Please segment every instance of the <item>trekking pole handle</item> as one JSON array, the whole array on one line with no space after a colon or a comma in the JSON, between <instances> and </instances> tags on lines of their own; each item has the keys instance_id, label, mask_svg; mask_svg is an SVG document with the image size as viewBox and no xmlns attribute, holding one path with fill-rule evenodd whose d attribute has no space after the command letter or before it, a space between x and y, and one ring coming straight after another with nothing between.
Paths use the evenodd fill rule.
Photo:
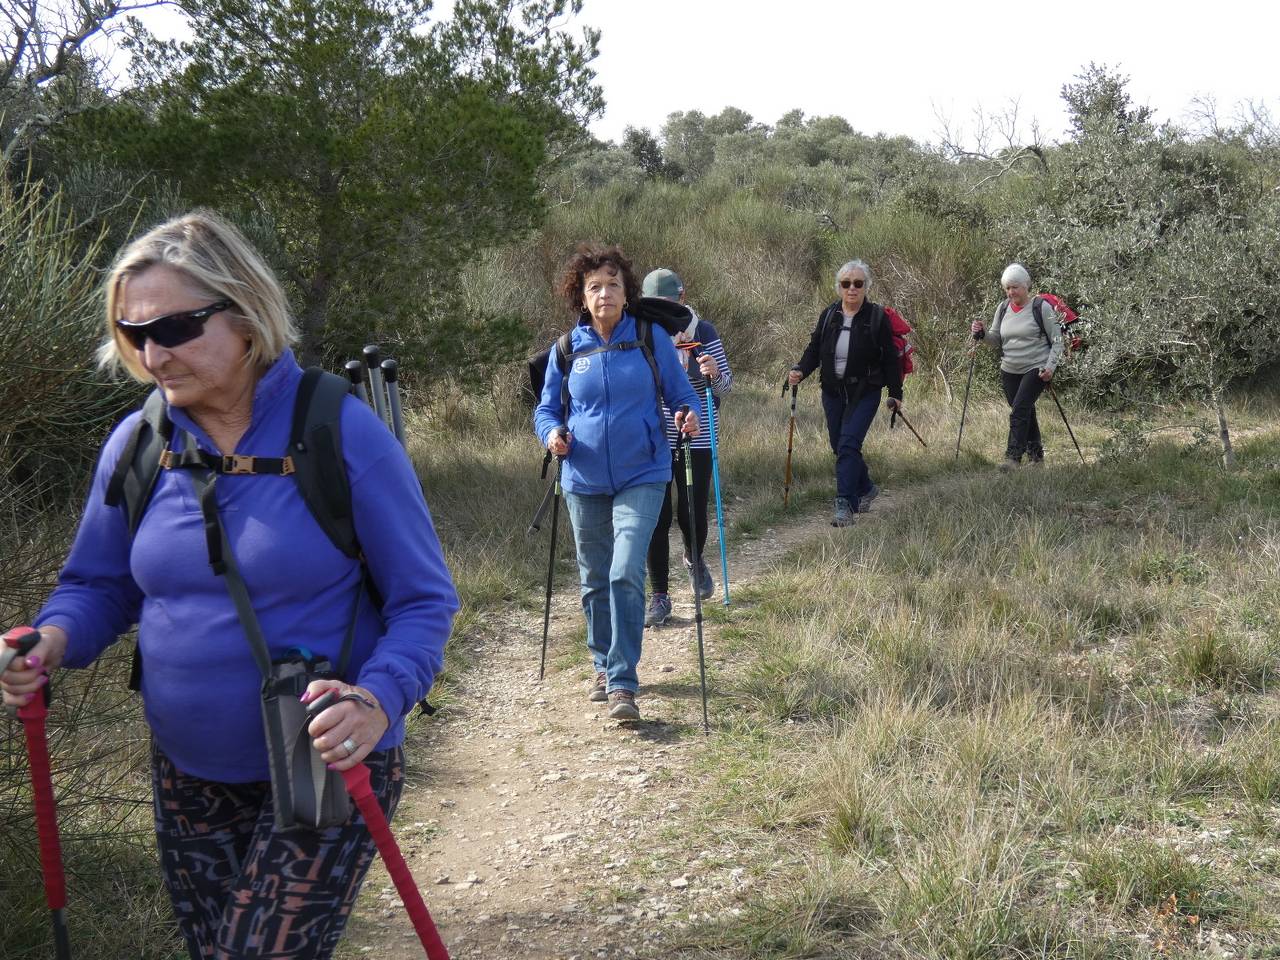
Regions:
<instances>
[{"instance_id":1,"label":"trekking pole handle","mask_svg":"<svg viewBox=\"0 0 1280 960\"><path fill-rule=\"evenodd\" d=\"M0 672L6 670L12 661L18 657L25 657L39 643L41 636L37 629L24 625L13 628L3 635L3 645L0 649ZM42 698L33 701L24 706L11 708L10 712L23 719L33 718L37 716L43 717L51 700L51 692L47 681L42 690Z\"/></svg>"},{"instance_id":2,"label":"trekking pole handle","mask_svg":"<svg viewBox=\"0 0 1280 960\"><path fill-rule=\"evenodd\" d=\"M25 657L38 643L40 639L40 635L38 631L26 625L13 628L3 635L3 647L0 651L0 672L6 670L11 662L19 656Z\"/></svg>"}]
</instances>

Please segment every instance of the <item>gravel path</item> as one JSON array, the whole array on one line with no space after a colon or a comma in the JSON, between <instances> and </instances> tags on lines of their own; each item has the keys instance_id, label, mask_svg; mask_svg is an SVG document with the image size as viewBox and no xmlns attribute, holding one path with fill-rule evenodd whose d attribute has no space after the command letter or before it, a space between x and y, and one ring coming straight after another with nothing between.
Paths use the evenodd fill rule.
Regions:
<instances>
[{"instance_id":1,"label":"gravel path","mask_svg":"<svg viewBox=\"0 0 1280 960\"><path fill-rule=\"evenodd\" d=\"M703 747L694 609L688 585L677 586L678 560L672 572L673 618L663 627L646 630L641 668L640 723L608 721L605 705L588 702L585 689L591 674L573 565L558 569L547 677L537 681L542 611L505 611L490 617L466 653L471 662L447 711L419 727L409 748L411 776L393 827L454 960L575 960L669 956L668 940L706 895L732 890L744 872L680 830L687 811L699 805L701 784L693 766ZM379 863L370 875L341 954L345 957L413 958L423 955L399 899ZM735 547L730 556L731 589L754 581L793 546L830 529L823 515L810 514ZM717 653L718 624L703 624L711 675L723 668ZM713 531L707 554L719 560ZM714 736L716 690L710 692Z\"/></svg>"}]
</instances>

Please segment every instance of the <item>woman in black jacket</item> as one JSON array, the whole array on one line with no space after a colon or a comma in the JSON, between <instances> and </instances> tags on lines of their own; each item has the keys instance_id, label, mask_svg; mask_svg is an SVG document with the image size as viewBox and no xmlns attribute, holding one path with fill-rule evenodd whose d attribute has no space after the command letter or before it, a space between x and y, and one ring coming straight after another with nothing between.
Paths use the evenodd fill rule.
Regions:
<instances>
[{"instance_id":1,"label":"woman in black jacket","mask_svg":"<svg viewBox=\"0 0 1280 960\"><path fill-rule=\"evenodd\" d=\"M836 272L836 289L840 299L822 311L803 355L788 373L788 382L794 386L819 367L823 404L831 447L836 457L836 493L833 526L848 526L857 512L867 512L880 489L871 479L861 449L885 388L889 391L889 410L902 403L902 373L889 319L881 306L866 299L872 281L869 266L861 260L850 260Z\"/></svg>"}]
</instances>

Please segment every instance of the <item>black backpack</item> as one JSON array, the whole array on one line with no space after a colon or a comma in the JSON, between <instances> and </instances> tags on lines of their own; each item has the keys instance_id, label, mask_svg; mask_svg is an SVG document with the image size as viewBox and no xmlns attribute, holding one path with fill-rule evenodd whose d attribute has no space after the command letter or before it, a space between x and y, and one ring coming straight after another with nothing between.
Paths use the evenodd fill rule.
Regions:
<instances>
[{"instance_id":1,"label":"black backpack","mask_svg":"<svg viewBox=\"0 0 1280 960\"><path fill-rule=\"evenodd\" d=\"M567 415L569 402L568 375L572 362L578 358L616 350L641 349L653 375L660 412L663 401L661 381L653 351L653 325L658 324L671 336L686 329L692 320L692 312L685 306L663 298L647 297L640 299L633 313L636 323L637 338L631 341L619 342L575 352L571 350L571 330L564 333L551 344L530 358L527 363L529 380L528 389L535 405L540 401L548 364L554 352L558 370L563 372L561 388L561 401L562 417Z\"/></svg>"},{"instance_id":2,"label":"black backpack","mask_svg":"<svg viewBox=\"0 0 1280 960\"><path fill-rule=\"evenodd\" d=\"M193 444L180 452L167 449L174 430L161 390L153 390L143 405L142 415L122 452L103 499L110 506L124 506L131 536L135 534L149 503L161 470L186 465L193 459L219 474L268 474L292 476L313 517L335 546L349 558L362 558L355 530L350 485L343 460L340 427L341 406L352 385L345 379L311 367L304 372L294 407L287 455L277 458L230 455L219 457L195 449ZM135 649L130 688L140 689L141 661ZM382 605L366 569L363 580L377 607Z\"/></svg>"}]
</instances>

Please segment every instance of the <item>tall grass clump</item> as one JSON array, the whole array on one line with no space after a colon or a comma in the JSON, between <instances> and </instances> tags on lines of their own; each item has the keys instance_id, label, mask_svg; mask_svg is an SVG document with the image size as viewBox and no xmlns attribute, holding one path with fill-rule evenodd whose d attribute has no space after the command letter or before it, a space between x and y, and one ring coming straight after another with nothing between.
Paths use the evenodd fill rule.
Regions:
<instances>
[{"instance_id":1,"label":"tall grass clump","mask_svg":"<svg viewBox=\"0 0 1280 960\"><path fill-rule=\"evenodd\" d=\"M48 195L40 184L14 183L0 179L0 474L10 485L53 483L68 491L95 459L99 441L136 391L109 383L95 373L94 350L102 334L97 268L105 254L101 245L103 234L78 223L66 212L59 194Z\"/></svg>"}]
</instances>

